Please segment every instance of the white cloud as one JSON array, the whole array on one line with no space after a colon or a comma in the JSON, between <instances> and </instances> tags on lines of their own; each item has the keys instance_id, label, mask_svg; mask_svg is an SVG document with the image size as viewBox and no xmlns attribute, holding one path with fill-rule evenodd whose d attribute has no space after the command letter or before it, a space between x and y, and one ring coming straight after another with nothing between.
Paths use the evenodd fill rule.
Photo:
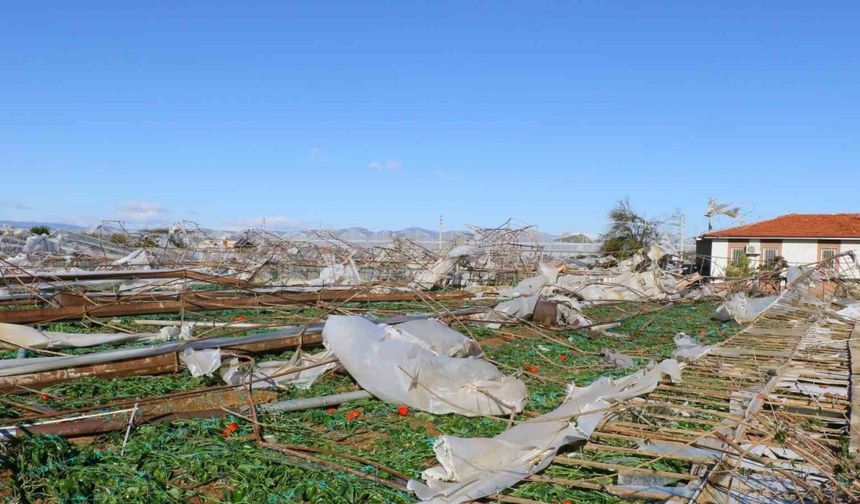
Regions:
<instances>
[{"instance_id":1,"label":"white cloud","mask_svg":"<svg viewBox=\"0 0 860 504\"><path fill-rule=\"evenodd\" d=\"M323 150L317 147L314 147L309 150L308 157L311 160L316 160L320 158L323 154Z\"/></svg>"},{"instance_id":2,"label":"white cloud","mask_svg":"<svg viewBox=\"0 0 860 504\"><path fill-rule=\"evenodd\" d=\"M129 201L120 205L115 209L116 213L119 218L131 221L141 221L146 222L153 221L165 218L168 214L168 210L158 203L143 201Z\"/></svg>"},{"instance_id":3,"label":"white cloud","mask_svg":"<svg viewBox=\"0 0 860 504\"><path fill-rule=\"evenodd\" d=\"M368 168L378 171L386 170L391 171L398 171L401 169L402 165L401 161L397 160L389 160L383 163L378 161L373 161L369 163Z\"/></svg>"}]
</instances>

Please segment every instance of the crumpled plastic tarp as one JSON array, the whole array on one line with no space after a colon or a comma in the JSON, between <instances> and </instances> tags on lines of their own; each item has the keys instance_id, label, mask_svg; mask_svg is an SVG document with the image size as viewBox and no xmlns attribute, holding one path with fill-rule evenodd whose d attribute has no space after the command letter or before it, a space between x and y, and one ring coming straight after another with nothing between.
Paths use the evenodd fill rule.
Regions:
<instances>
[{"instance_id":1,"label":"crumpled plastic tarp","mask_svg":"<svg viewBox=\"0 0 860 504\"><path fill-rule=\"evenodd\" d=\"M442 325L431 331L424 332L408 326L404 329L384 324L376 324L365 318L357 316L332 316L327 319L323 331L323 342L360 386L381 400L436 414L456 413L468 416L505 415L522 411L527 398L526 385L514 376L505 376L492 364L476 357L451 357L432 350L433 345L427 343L426 339L453 338L447 332L456 332Z\"/></svg>"},{"instance_id":2,"label":"crumpled plastic tarp","mask_svg":"<svg viewBox=\"0 0 860 504\"><path fill-rule=\"evenodd\" d=\"M506 297L530 296L540 293L544 287L555 284L557 280L559 271L555 266L549 264L541 263L538 268L539 274L535 276L524 279L513 288L503 289L499 292L499 296Z\"/></svg>"},{"instance_id":3,"label":"crumpled plastic tarp","mask_svg":"<svg viewBox=\"0 0 860 504\"><path fill-rule=\"evenodd\" d=\"M61 254L65 253L62 244L62 235L60 234L56 236L40 235L34 235L27 238L25 244L22 249L22 252L26 254L42 252L40 253L50 253Z\"/></svg>"},{"instance_id":4,"label":"crumpled plastic tarp","mask_svg":"<svg viewBox=\"0 0 860 504\"><path fill-rule=\"evenodd\" d=\"M180 358L189 370L192 376L196 377L203 376L211 376L221 365L221 354L220 349L208 349L196 350L189 348L185 348L180 354Z\"/></svg>"},{"instance_id":5,"label":"crumpled plastic tarp","mask_svg":"<svg viewBox=\"0 0 860 504\"><path fill-rule=\"evenodd\" d=\"M45 331L41 331L32 327L14 324L0 323L0 349L17 349L23 347L37 349L81 348L106 344L114 344L141 341L166 341L178 338L187 339L190 335L187 329L181 329L177 327L164 327L157 333L72 333Z\"/></svg>"},{"instance_id":6,"label":"crumpled plastic tarp","mask_svg":"<svg viewBox=\"0 0 860 504\"><path fill-rule=\"evenodd\" d=\"M417 319L394 325L382 326L390 339L416 345L438 355L453 357L480 357L484 355L478 343L451 329L436 319ZM339 362L322 363L336 359L334 352L327 350L313 354L297 351L289 361L277 360L256 363L253 373L254 388L270 388L288 384L301 389L309 389L319 377L329 371L340 367ZM221 368L220 374L226 383L237 386L249 382L251 371L236 358L230 358L225 361ZM294 369L301 371L289 372Z\"/></svg>"},{"instance_id":7,"label":"crumpled plastic tarp","mask_svg":"<svg viewBox=\"0 0 860 504\"><path fill-rule=\"evenodd\" d=\"M535 295L518 297L498 304L490 311L485 314L482 319L491 322L495 322L514 321L518 319L526 319L532 316L540 294L533 294ZM500 324L488 324L488 327L494 328L498 328Z\"/></svg>"},{"instance_id":8,"label":"crumpled plastic tarp","mask_svg":"<svg viewBox=\"0 0 860 504\"><path fill-rule=\"evenodd\" d=\"M635 363L633 358L625 354L609 349L603 349L601 353L603 362L622 369L626 369L634 367Z\"/></svg>"},{"instance_id":9,"label":"crumpled plastic tarp","mask_svg":"<svg viewBox=\"0 0 860 504\"><path fill-rule=\"evenodd\" d=\"M672 352L672 358L684 361L696 360L710 350L711 346L703 345L698 341L682 332L676 334L673 339L676 345L676 349Z\"/></svg>"},{"instance_id":10,"label":"crumpled plastic tarp","mask_svg":"<svg viewBox=\"0 0 860 504\"><path fill-rule=\"evenodd\" d=\"M412 286L423 289L431 289L445 277L462 259L483 256L486 252L483 248L472 245L462 245L453 248L442 258L428 268L417 275Z\"/></svg>"},{"instance_id":11,"label":"crumpled plastic tarp","mask_svg":"<svg viewBox=\"0 0 860 504\"><path fill-rule=\"evenodd\" d=\"M593 277L578 275L565 275L558 278L556 284L560 287L585 300L620 300L663 299L676 292L676 283L673 276L659 267L660 259L665 255L663 250L657 245L653 245L638 252L607 272L599 281L595 281Z\"/></svg>"},{"instance_id":12,"label":"crumpled plastic tarp","mask_svg":"<svg viewBox=\"0 0 860 504\"><path fill-rule=\"evenodd\" d=\"M461 438L450 436L439 436L434 445L434 451L440 464L422 472L423 481L411 480L407 486L424 502L434 504L458 504L482 498L508 487L546 468L561 447L570 443L587 440L605 415L605 410L614 403L643 395L654 390L664 375L668 375L673 381L680 381L680 370L676 360L666 360L621 379L602 378L583 388L572 386L565 402L555 410L517 425L493 438Z\"/></svg>"},{"instance_id":13,"label":"crumpled plastic tarp","mask_svg":"<svg viewBox=\"0 0 860 504\"><path fill-rule=\"evenodd\" d=\"M402 341L415 344L436 354L451 357L483 357L483 352L476 341L463 335L436 319L418 319L394 325L386 325L385 329L391 339Z\"/></svg>"},{"instance_id":14,"label":"crumpled plastic tarp","mask_svg":"<svg viewBox=\"0 0 860 504\"><path fill-rule=\"evenodd\" d=\"M266 361L255 364L253 371L253 388L273 388L288 384L306 390L310 388L320 376L331 370L335 369L340 365L336 362L321 363L334 359L334 355L331 351L327 350L313 354L309 354L301 351L295 352L289 361ZM247 383L251 378L251 371L240 365L239 359L234 357L227 359L220 372L222 378L226 383L237 386ZM302 369L310 366L314 366L307 369Z\"/></svg>"},{"instance_id":15,"label":"crumpled plastic tarp","mask_svg":"<svg viewBox=\"0 0 860 504\"><path fill-rule=\"evenodd\" d=\"M360 285L362 281L355 263L350 259L346 264L338 264L327 266L321 270L319 278L309 281L308 285L316 286L339 285Z\"/></svg>"},{"instance_id":16,"label":"crumpled plastic tarp","mask_svg":"<svg viewBox=\"0 0 860 504\"><path fill-rule=\"evenodd\" d=\"M112 262L115 265L132 266L144 268L152 268L156 262L152 254L145 249L139 248L127 255Z\"/></svg>"},{"instance_id":17,"label":"crumpled plastic tarp","mask_svg":"<svg viewBox=\"0 0 860 504\"><path fill-rule=\"evenodd\" d=\"M546 298L549 301L556 303L556 323L559 325L573 327L582 327L591 325L592 321L584 316L582 312L582 306L577 300L567 296L561 295L553 295Z\"/></svg>"},{"instance_id":18,"label":"crumpled plastic tarp","mask_svg":"<svg viewBox=\"0 0 860 504\"><path fill-rule=\"evenodd\" d=\"M750 298L743 293L736 293L729 301L719 306L716 310L713 317L717 320L722 321L726 321L733 319L739 323L745 323L750 322L766 310L777 300L778 296L771 296L759 298Z\"/></svg>"},{"instance_id":19,"label":"crumpled plastic tarp","mask_svg":"<svg viewBox=\"0 0 860 504\"><path fill-rule=\"evenodd\" d=\"M858 321L860 321L860 303L854 303L847 306L843 309L836 312L839 315Z\"/></svg>"}]
</instances>

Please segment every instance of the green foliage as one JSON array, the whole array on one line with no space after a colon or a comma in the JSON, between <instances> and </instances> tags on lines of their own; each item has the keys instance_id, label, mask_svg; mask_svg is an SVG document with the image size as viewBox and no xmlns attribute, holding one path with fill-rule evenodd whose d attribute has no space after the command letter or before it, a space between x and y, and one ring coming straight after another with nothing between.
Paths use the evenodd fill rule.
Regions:
<instances>
[{"instance_id":1,"label":"green foliage","mask_svg":"<svg viewBox=\"0 0 860 504\"><path fill-rule=\"evenodd\" d=\"M224 417L135 426L122 456L123 431L98 436L88 445L74 445L54 437L33 437L14 441L3 457L11 476L0 484L0 495L8 495L20 502L165 503L171 502L374 503L378 502L413 503L412 496L339 471L323 469L260 446L249 438L250 425L240 418ZM536 336L523 326L508 326L500 330L470 326L469 332L480 341L486 354L507 374L527 365L537 365L537 376L523 375L529 390L529 412L543 413L560 405L566 394L566 382L584 386L601 376L621 376L631 373L601 364L599 350L611 347L634 356L639 366L669 355L673 349L672 336L679 331L698 335L707 345L720 341L736 331L737 324L713 321L713 303L677 304L653 313L632 317L620 323L616 330L630 337L620 339L573 330L554 333L577 349ZM371 459L414 478L435 462L432 445L439 434L467 437L491 437L508 428L508 419L429 414L413 411L405 418L397 414L397 406L373 399L342 404L330 411L322 408L295 412L259 412L265 435L275 436L278 442L322 448ZM106 379L88 378L46 388L56 398L46 401L37 394L21 394L17 400L54 408L101 404L114 399L158 395L217 383L183 374ZM608 495L537 482L523 482L506 492L513 496L544 502L622 502ZM301 319L323 315L317 307L296 309L234 310L207 313L213 320L229 320L240 314L257 321L290 315ZM335 374L320 379L311 389L282 391L282 399L318 396L355 390L355 385L348 376ZM586 308L586 315L598 321L635 314L642 306L634 302ZM589 478L611 484L601 470L553 465L545 475L562 478ZM421 303L370 304L379 316L427 310ZM584 454L596 461L634 466L642 461L619 454ZM319 456L377 476L381 471L339 457ZM688 468L669 466L669 461L653 463L649 468L687 472ZM50 330L81 330L80 323L55 323ZM226 440L221 434L226 425L235 420L240 429ZM354 409L362 412L358 420L347 421L346 414ZM257 360L289 358L287 354L262 356ZM513 333L523 337L501 339ZM163 314L142 317L170 318Z\"/></svg>"},{"instance_id":2,"label":"green foliage","mask_svg":"<svg viewBox=\"0 0 860 504\"><path fill-rule=\"evenodd\" d=\"M128 246L131 240L127 234L118 232L110 234L109 241L112 243L123 246Z\"/></svg>"},{"instance_id":3,"label":"green foliage","mask_svg":"<svg viewBox=\"0 0 860 504\"><path fill-rule=\"evenodd\" d=\"M768 271L772 272L779 271L789 266L784 257L780 256L775 256L774 258L765 262L761 267L761 271Z\"/></svg>"},{"instance_id":4,"label":"green foliage","mask_svg":"<svg viewBox=\"0 0 860 504\"><path fill-rule=\"evenodd\" d=\"M656 241L659 234L659 221L647 218L633 210L627 198L618 201L609 213L610 224L602 236L604 243L601 251L622 259L628 257L638 250Z\"/></svg>"},{"instance_id":5,"label":"green foliage","mask_svg":"<svg viewBox=\"0 0 860 504\"><path fill-rule=\"evenodd\" d=\"M741 254L739 258L731 260L726 270L726 277L734 279L741 278L745 278L751 275L752 270L749 258L746 254Z\"/></svg>"},{"instance_id":6,"label":"green foliage","mask_svg":"<svg viewBox=\"0 0 860 504\"><path fill-rule=\"evenodd\" d=\"M47 226L43 225L38 225L30 228L30 232L36 235L48 235L51 233L51 229Z\"/></svg>"}]
</instances>

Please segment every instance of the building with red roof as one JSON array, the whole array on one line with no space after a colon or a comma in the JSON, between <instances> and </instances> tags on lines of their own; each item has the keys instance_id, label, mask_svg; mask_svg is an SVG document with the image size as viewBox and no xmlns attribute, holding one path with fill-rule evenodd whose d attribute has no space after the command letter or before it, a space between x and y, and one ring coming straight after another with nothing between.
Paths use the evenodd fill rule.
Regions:
<instances>
[{"instance_id":1,"label":"building with red roof","mask_svg":"<svg viewBox=\"0 0 860 504\"><path fill-rule=\"evenodd\" d=\"M702 273L717 277L724 276L726 268L731 262L746 257L752 267L760 267L781 257L791 265L801 265L821 261L852 250L860 257L860 213L842 213L838 214L790 214L759 222L705 233L697 241L697 255L699 259L699 268Z\"/></svg>"}]
</instances>

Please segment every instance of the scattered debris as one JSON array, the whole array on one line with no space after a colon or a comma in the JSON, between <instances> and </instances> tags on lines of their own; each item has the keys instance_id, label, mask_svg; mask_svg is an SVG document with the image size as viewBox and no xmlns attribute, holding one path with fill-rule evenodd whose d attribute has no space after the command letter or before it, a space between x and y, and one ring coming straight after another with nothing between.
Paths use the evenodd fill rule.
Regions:
<instances>
[{"instance_id":1,"label":"scattered debris","mask_svg":"<svg viewBox=\"0 0 860 504\"><path fill-rule=\"evenodd\" d=\"M675 381L681 380L677 362L668 359L657 365L617 380L602 378L583 388L571 386L566 400L560 407L549 413L521 423L493 438L460 438L442 435L433 446L439 464L421 473L424 483L414 480L410 481L408 487L424 502L436 504L458 504L482 498L506 488L547 467L561 446L588 440L594 430L611 408L619 403L652 391L665 374Z\"/></svg>"}]
</instances>

